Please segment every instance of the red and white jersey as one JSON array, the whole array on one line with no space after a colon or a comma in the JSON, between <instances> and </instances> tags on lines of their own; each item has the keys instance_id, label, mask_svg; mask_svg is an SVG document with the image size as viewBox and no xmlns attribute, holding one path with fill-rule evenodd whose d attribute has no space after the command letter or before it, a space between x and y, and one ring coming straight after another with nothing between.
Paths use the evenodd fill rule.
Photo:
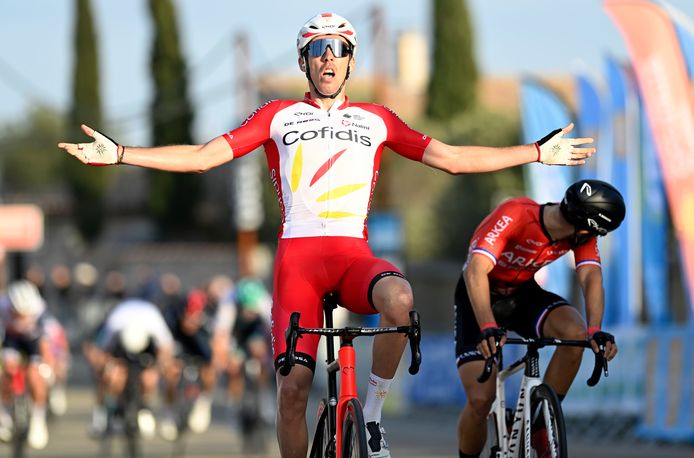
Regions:
<instances>
[{"instance_id":1,"label":"red and white jersey","mask_svg":"<svg viewBox=\"0 0 694 458\"><path fill-rule=\"evenodd\" d=\"M385 107L366 103L350 103L347 98L337 102L326 112L307 96L303 101L271 101L260 107L244 121L240 127L223 135L233 150L235 159L263 145L265 149L271 180L277 195L283 216L280 238L328 236L342 236L367 238L366 220L374 187L378 178L380 160L384 146L409 159L421 161L425 149L431 139L411 129L391 111Z\"/></svg>"},{"instance_id":2,"label":"red and white jersey","mask_svg":"<svg viewBox=\"0 0 694 458\"><path fill-rule=\"evenodd\" d=\"M543 206L528 198L523 197L508 200L500 205L480 223L473 235L469 250L469 256L480 255L487 257L495 264L489 275L491 292L502 294L509 294L524 283L532 278L537 271L573 249L576 269L586 265L594 265L601 266L601 262L596 237L576 247L568 238L552 243L541 217Z\"/></svg>"}]
</instances>

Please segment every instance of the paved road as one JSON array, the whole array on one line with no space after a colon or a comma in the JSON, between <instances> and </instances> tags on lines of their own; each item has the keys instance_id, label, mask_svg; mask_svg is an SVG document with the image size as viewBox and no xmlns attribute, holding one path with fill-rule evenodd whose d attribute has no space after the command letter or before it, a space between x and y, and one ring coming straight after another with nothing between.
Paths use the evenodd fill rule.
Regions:
<instances>
[{"instance_id":1,"label":"paved road","mask_svg":"<svg viewBox=\"0 0 694 458\"><path fill-rule=\"evenodd\" d=\"M451 408L440 408L398 416L385 416L384 421L394 457L403 458L456 457L455 447L456 411ZM172 444L157 438L144 443L144 452L146 457L158 458L180 456L213 458L220 457L249 457L262 458L279 456L273 431L268 431L266 453L244 454L237 433L229 427L223 408L217 408L212 426L207 433L195 436L191 435L185 444ZM28 458L54 457L67 458L105 457L98 443L88 438L85 429L91 405L91 395L87 388L72 388L69 392L69 412L52 424L49 447L42 451L30 451ZM594 458L609 457L613 458L652 457L691 458L694 454L694 446L681 446L677 447L628 441L616 443L574 436L570 437L571 456L579 458ZM0 444L0 456L9 456L7 447ZM111 456L123 456L116 445Z\"/></svg>"}]
</instances>

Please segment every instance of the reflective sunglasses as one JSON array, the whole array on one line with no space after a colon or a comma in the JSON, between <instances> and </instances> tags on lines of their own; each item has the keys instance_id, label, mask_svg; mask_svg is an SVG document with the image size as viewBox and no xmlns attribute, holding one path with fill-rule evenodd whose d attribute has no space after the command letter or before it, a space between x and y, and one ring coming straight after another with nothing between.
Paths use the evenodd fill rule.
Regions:
<instances>
[{"instance_id":1,"label":"reflective sunglasses","mask_svg":"<svg viewBox=\"0 0 694 458\"><path fill-rule=\"evenodd\" d=\"M305 48L309 57L322 57L329 47L334 57L339 58L351 56L353 52L352 46L339 38L321 38L311 41Z\"/></svg>"}]
</instances>

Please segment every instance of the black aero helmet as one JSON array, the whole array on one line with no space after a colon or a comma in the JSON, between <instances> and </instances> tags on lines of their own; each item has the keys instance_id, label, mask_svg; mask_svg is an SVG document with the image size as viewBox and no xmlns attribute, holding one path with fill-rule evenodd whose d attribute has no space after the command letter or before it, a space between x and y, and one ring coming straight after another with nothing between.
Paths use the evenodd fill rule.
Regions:
<instances>
[{"instance_id":1,"label":"black aero helmet","mask_svg":"<svg viewBox=\"0 0 694 458\"><path fill-rule=\"evenodd\" d=\"M615 187L603 181L590 179L576 181L567 189L560 205L561 212L565 219L579 229L586 229L597 235L604 235L618 228L624 219L626 210L623 197Z\"/></svg>"}]
</instances>

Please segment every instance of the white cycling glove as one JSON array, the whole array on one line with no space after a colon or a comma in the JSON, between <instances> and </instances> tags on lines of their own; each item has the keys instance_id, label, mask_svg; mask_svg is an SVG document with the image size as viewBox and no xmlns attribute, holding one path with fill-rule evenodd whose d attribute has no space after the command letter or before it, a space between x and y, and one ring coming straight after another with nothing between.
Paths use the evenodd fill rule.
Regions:
<instances>
[{"instance_id":1,"label":"white cycling glove","mask_svg":"<svg viewBox=\"0 0 694 458\"><path fill-rule=\"evenodd\" d=\"M547 165L571 165L572 152L574 148L573 144L570 139L564 139L563 129L559 128L554 130L534 144L538 152L538 156L537 161Z\"/></svg>"},{"instance_id":2,"label":"white cycling glove","mask_svg":"<svg viewBox=\"0 0 694 458\"><path fill-rule=\"evenodd\" d=\"M93 134L94 140L92 143L82 143L78 144L78 150L85 160L87 164L94 165L109 165L121 163L123 155L124 148L106 135L94 130Z\"/></svg>"}]
</instances>

